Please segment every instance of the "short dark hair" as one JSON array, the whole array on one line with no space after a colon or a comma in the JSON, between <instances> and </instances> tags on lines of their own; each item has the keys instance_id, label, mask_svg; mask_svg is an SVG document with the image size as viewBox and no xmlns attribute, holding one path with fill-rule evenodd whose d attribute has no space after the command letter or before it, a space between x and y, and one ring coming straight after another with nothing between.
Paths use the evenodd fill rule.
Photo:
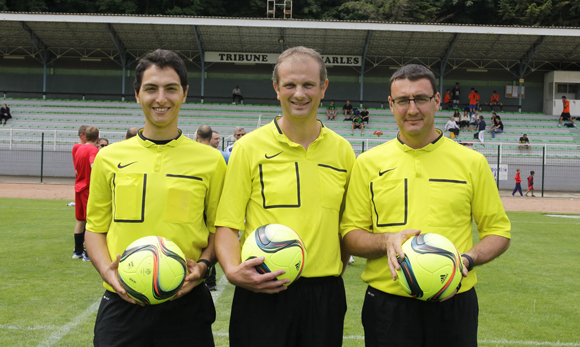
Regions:
<instances>
[{"instance_id":1,"label":"short dark hair","mask_svg":"<svg viewBox=\"0 0 580 347\"><path fill-rule=\"evenodd\" d=\"M202 140L207 141L211 140L212 136L212 130L210 126L208 125L202 125L198 128L197 133L198 137Z\"/></svg>"},{"instance_id":2,"label":"short dark hair","mask_svg":"<svg viewBox=\"0 0 580 347\"><path fill-rule=\"evenodd\" d=\"M410 64L400 68L391 76L389 88L392 89L392 85L394 81L399 80L407 79L411 81L416 81L422 79L428 79L432 86L433 94L437 94L436 80L435 76L432 71L424 66L417 64Z\"/></svg>"},{"instance_id":3,"label":"short dark hair","mask_svg":"<svg viewBox=\"0 0 580 347\"><path fill-rule=\"evenodd\" d=\"M523 136L527 136L527 134L523 134Z\"/></svg>"},{"instance_id":4,"label":"short dark hair","mask_svg":"<svg viewBox=\"0 0 580 347\"><path fill-rule=\"evenodd\" d=\"M497 93L494 89L493 93Z\"/></svg>"},{"instance_id":5,"label":"short dark hair","mask_svg":"<svg viewBox=\"0 0 580 347\"><path fill-rule=\"evenodd\" d=\"M140 129L136 127L132 127L128 129L126 133L126 139L132 138L132 137L136 136L136 135L139 130Z\"/></svg>"},{"instance_id":6,"label":"short dark hair","mask_svg":"<svg viewBox=\"0 0 580 347\"><path fill-rule=\"evenodd\" d=\"M81 135L85 135L86 131L86 129L89 127L86 125L81 125L78 130L78 134L79 136Z\"/></svg>"},{"instance_id":7,"label":"short dark hair","mask_svg":"<svg viewBox=\"0 0 580 347\"><path fill-rule=\"evenodd\" d=\"M533 175L536 173L533 171L531 171L530 174Z\"/></svg>"},{"instance_id":8,"label":"short dark hair","mask_svg":"<svg viewBox=\"0 0 580 347\"><path fill-rule=\"evenodd\" d=\"M147 54L140 59L135 71L134 90L138 95L142 82L142 78L145 71L147 69L152 65L154 65L162 69L169 67L175 70L179 77L181 85L185 93L188 84L188 80L186 67L184 61L174 52L168 50L158 49Z\"/></svg>"},{"instance_id":9,"label":"short dark hair","mask_svg":"<svg viewBox=\"0 0 580 347\"><path fill-rule=\"evenodd\" d=\"M562 96L562 99L566 99L566 96Z\"/></svg>"},{"instance_id":10,"label":"short dark hair","mask_svg":"<svg viewBox=\"0 0 580 347\"><path fill-rule=\"evenodd\" d=\"M86 140L91 142L96 141L99 137L99 130L98 128L93 126L90 126L86 128L85 137L86 135Z\"/></svg>"}]
</instances>

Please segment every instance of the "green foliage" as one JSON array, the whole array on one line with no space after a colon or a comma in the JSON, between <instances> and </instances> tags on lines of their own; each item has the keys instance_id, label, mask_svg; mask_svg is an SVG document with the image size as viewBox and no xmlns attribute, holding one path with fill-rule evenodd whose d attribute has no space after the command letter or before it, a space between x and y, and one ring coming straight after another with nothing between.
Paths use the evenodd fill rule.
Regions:
<instances>
[{"instance_id":1,"label":"green foliage","mask_svg":"<svg viewBox=\"0 0 580 347\"><path fill-rule=\"evenodd\" d=\"M580 22L580 1L568 0L319 0L293 0L293 18L316 20L346 20L404 22L425 22L500 25L541 26L578 26ZM167 15L216 16L259 18L266 18L266 0L245 0L235 1L213 0L95 0L0 0L0 11L88 13ZM278 8L276 17L282 17L281 8Z\"/></svg>"},{"instance_id":2,"label":"green foliage","mask_svg":"<svg viewBox=\"0 0 580 347\"><path fill-rule=\"evenodd\" d=\"M54 200L0 199L0 210L2 214L0 221L0 275L3 290L0 299L0 346L86 346L91 345L97 305L104 291L100 277L90 263L71 259L73 246L74 208L65 206L68 201ZM580 293L577 289L580 269L576 264L577 258L579 224L578 219L551 218L539 213L509 212L512 225L512 243L510 249L498 259L477 268L478 279L477 290L480 307L479 342L481 346L577 345L580 341L578 337L577 318L580 311ZM348 266L344 277L348 306L344 328L344 347L364 346L361 313L366 285L359 277L365 266L365 259L357 258L355 263ZM234 289L227 281L218 266L217 280L219 292L213 292L217 316L213 328L216 346L228 346L229 318ZM473 231L478 234L474 224Z\"/></svg>"},{"instance_id":3,"label":"green foliage","mask_svg":"<svg viewBox=\"0 0 580 347\"><path fill-rule=\"evenodd\" d=\"M403 22L429 22L435 19L435 15L440 9L428 1L416 0L364 0L360 1L349 1L340 6L341 19L350 20L365 20L380 21Z\"/></svg>"}]
</instances>

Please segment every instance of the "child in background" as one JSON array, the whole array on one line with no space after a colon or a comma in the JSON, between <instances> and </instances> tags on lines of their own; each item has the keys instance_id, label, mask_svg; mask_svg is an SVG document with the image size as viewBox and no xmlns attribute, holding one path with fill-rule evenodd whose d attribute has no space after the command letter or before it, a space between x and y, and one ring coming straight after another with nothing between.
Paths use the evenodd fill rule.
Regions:
<instances>
[{"instance_id":1,"label":"child in background","mask_svg":"<svg viewBox=\"0 0 580 347\"><path fill-rule=\"evenodd\" d=\"M535 172L531 170L530 175L527 179L528 179L528 190L525 195L528 196L528 194L531 190L532 193L531 197L535 197L535 195L533 193L534 189L533 184L533 180Z\"/></svg>"},{"instance_id":2,"label":"child in background","mask_svg":"<svg viewBox=\"0 0 580 347\"><path fill-rule=\"evenodd\" d=\"M514 197L514 194L517 192L515 191L519 191L520 194L523 198L523 195L521 187L521 180L520 173L521 171L518 167L515 177L516 184L514 189L512 193L512 197Z\"/></svg>"}]
</instances>

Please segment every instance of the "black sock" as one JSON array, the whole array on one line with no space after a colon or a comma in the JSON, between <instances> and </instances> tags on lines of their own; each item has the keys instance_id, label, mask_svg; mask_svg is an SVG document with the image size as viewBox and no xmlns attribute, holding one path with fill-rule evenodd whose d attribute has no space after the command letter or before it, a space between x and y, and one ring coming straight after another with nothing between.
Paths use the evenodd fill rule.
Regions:
<instances>
[{"instance_id":1,"label":"black sock","mask_svg":"<svg viewBox=\"0 0 580 347\"><path fill-rule=\"evenodd\" d=\"M83 246L84 240L84 230L82 233L78 234L74 234L75 242L75 248L74 253L78 255L82 254L84 250Z\"/></svg>"}]
</instances>

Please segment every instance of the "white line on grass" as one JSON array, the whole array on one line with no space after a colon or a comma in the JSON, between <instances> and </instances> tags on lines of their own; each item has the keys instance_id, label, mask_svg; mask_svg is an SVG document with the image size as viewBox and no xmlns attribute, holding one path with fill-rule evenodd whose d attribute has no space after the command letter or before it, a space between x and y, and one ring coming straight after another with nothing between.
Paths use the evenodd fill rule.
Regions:
<instances>
[{"instance_id":1,"label":"white line on grass","mask_svg":"<svg viewBox=\"0 0 580 347\"><path fill-rule=\"evenodd\" d=\"M56 331L52 333L49 337L39 344L38 346L51 346L57 342L70 331L78 325L84 321L93 313L98 309L101 300L100 299L94 303L90 306L83 312L75 317L72 321L65 325L61 327Z\"/></svg>"},{"instance_id":2,"label":"white line on grass","mask_svg":"<svg viewBox=\"0 0 580 347\"><path fill-rule=\"evenodd\" d=\"M575 347L580 346L580 343L576 343L572 342L571 343L559 342L560 341L554 342L528 341L512 340L503 340L505 339L497 340L490 340L484 339L486 340L479 340L478 343L485 344L513 345L520 345L543 346L560 346Z\"/></svg>"},{"instance_id":3,"label":"white line on grass","mask_svg":"<svg viewBox=\"0 0 580 347\"><path fill-rule=\"evenodd\" d=\"M24 207L6 206L0 206L0 209L4 210L7 209L12 209L31 210L68 210L75 211L69 207L70 208L40 208Z\"/></svg>"},{"instance_id":4,"label":"white line on grass","mask_svg":"<svg viewBox=\"0 0 580 347\"><path fill-rule=\"evenodd\" d=\"M227 277L224 275L223 274L220 278L219 282L217 284L218 290L214 292L211 292L212 297L214 304L218 302L219 297L225 288L228 282Z\"/></svg>"},{"instance_id":5,"label":"white line on grass","mask_svg":"<svg viewBox=\"0 0 580 347\"><path fill-rule=\"evenodd\" d=\"M26 327L18 326L4 325L0 325L0 329L13 330L53 330L57 328L56 326L32 326Z\"/></svg>"}]
</instances>

